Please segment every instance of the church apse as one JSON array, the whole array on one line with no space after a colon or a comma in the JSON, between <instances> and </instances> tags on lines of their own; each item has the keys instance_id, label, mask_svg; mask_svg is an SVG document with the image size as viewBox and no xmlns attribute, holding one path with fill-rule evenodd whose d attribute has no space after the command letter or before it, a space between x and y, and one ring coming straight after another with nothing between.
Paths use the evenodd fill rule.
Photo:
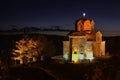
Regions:
<instances>
[{"instance_id":1,"label":"church apse","mask_svg":"<svg viewBox=\"0 0 120 80\"><path fill-rule=\"evenodd\" d=\"M102 33L99 31L95 31L94 28L94 21L91 19L83 17L83 18L78 19L76 22L75 26L76 30L73 32L71 32L67 35L69 36L69 40L67 41L63 41L63 56L65 60L72 62L80 62L87 59L87 60L91 59L90 60L96 57L106 56L105 55L105 41L102 41Z\"/></svg>"}]
</instances>

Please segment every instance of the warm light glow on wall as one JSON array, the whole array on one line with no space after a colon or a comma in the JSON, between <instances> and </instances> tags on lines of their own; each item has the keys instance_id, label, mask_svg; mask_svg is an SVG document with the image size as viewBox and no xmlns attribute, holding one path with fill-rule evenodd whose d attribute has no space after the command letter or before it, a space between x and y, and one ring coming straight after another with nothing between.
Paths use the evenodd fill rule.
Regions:
<instances>
[{"instance_id":1,"label":"warm light glow on wall","mask_svg":"<svg viewBox=\"0 0 120 80\"><path fill-rule=\"evenodd\" d=\"M91 30L92 29L91 26L90 20L86 20L84 23L83 31L84 30Z\"/></svg>"},{"instance_id":2,"label":"warm light glow on wall","mask_svg":"<svg viewBox=\"0 0 120 80\"><path fill-rule=\"evenodd\" d=\"M78 58L79 60L78 55L79 54L72 54L72 61L76 63L77 61L78 63Z\"/></svg>"}]
</instances>

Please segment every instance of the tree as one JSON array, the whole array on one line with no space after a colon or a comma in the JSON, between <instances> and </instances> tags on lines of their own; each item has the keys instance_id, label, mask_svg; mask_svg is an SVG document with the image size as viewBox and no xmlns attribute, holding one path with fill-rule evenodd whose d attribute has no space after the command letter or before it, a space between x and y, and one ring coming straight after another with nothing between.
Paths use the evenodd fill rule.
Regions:
<instances>
[{"instance_id":1,"label":"tree","mask_svg":"<svg viewBox=\"0 0 120 80\"><path fill-rule=\"evenodd\" d=\"M47 38L46 37L37 35L36 37L34 34L34 36L30 38L26 37L21 39L22 40L16 41L15 49L13 49L12 54L15 56L11 58L16 61L19 60L21 64L22 63L26 63L25 64L32 61L37 61L35 60L40 59L41 55L44 56L50 56L52 52L53 54L55 51L55 49L52 42L47 40Z\"/></svg>"},{"instance_id":2,"label":"tree","mask_svg":"<svg viewBox=\"0 0 120 80\"><path fill-rule=\"evenodd\" d=\"M37 48L39 45L38 46L38 41L34 41L33 39L25 38L20 39L22 40L16 41L16 46L15 44L16 49L13 49L12 53L15 57L12 58L15 60L20 60L20 63L25 63L30 62L30 59L34 59L35 56L36 58L39 53L37 52Z\"/></svg>"}]
</instances>

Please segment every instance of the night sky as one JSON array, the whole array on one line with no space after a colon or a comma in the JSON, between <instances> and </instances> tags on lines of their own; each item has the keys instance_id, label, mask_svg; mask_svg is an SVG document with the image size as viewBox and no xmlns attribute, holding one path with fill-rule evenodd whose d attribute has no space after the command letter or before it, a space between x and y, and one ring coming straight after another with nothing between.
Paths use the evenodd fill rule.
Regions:
<instances>
[{"instance_id":1,"label":"night sky","mask_svg":"<svg viewBox=\"0 0 120 80\"><path fill-rule=\"evenodd\" d=\"M95 27L96 29L105 30L120 30L120 3L115 1L115 0L111 1L113 0L0 0L0 28L3 29L7 29L11 28L11 25L17 25L17 28L22 28L26 26L30 26L42 28L47 27L45 28L50 28L50 26L61 26L61 28L70 29L74 29L75 24L74 26L75 20L76 20L80 18L84 12L86 13L86 17L88 17L95 20Z\"/></svg>"}]
</instances>

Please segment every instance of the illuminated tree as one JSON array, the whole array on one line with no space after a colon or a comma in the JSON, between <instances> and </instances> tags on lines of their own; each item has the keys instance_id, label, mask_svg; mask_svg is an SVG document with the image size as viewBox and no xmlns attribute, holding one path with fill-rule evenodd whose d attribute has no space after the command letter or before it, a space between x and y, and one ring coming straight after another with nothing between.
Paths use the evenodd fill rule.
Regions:
<instances>
[{"instance_id":1,"label":"illuminated tree","mask_svg":"<svg viewBox=\"0 0 120 80\"><path fill-rule=\"evenodd\" d=\"M33 61L37 61L35 60L40 59L41 55L44 56L50 56L52 52L53 54L55 50L55 49L51 41L48 41L47 38L46 38L43 36L36 36L38 37L35 36L31 38L26 37L28 38L22 38L21 40L17 41L16 42L15 49L13 49L12 54L16 57L12 57L13 60L18 61L16 60L20 61L21 65L23 63L27 64L26 63Z\"/></svg>"},{"instance_id":2,"label":"illuminated tree","mask_svg":"<svg viewBox=\"0 0 120 80\"><path fill-rule=\"evenodd\" d=\"M12 53L15 57L12 58L15 60L20 60L21 62L19 63L25 63L30 62L30 59L34 58L32 57L37 57L39 53L37 49L39 45L38 46L38 41L34 41L33 39L22 38L21 40L17 41L16 42L16 46L15 44L16 49L13 49Z\"/></svg>"}]
</instances>

